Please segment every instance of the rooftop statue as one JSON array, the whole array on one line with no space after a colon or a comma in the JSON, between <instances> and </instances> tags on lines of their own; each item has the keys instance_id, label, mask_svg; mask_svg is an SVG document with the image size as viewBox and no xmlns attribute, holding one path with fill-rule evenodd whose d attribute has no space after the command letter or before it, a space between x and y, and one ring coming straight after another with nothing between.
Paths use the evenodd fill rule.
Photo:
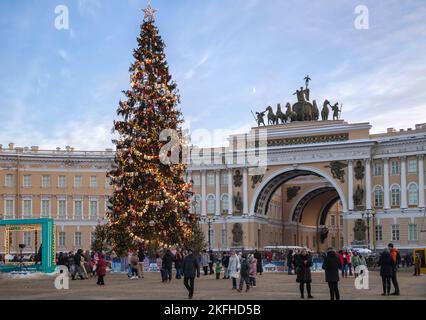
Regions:
<instances>
[{"instance_id":1,"label":"rooftop statue","mask_svg":"<svg viewBox=\"0 0 426 320\"><path fill-rule=\"evenodd\" d=\"M333 106L327 99L323 102L323 107L320 115L316 100L310 101L310 94L309 83L311 79L308 74L304 79L305 81L305 87L301 87L292 94L297 97L297 102L292 105L289 103L286 104L286 111L284 114L279 103L278 102L277 111L275 114L271 106L269 106L262 112L256 112L256 116L252 113L259 127L262 123L265 127L264 116L267 111L268 125L278 125L280 121L283 124L296 121L318 121L321 114L321 120L326 121L329 119L330 107L333 112L333 120L339 120L341 115L342 107L337 101Z\"/></svg>"}]
</instances>

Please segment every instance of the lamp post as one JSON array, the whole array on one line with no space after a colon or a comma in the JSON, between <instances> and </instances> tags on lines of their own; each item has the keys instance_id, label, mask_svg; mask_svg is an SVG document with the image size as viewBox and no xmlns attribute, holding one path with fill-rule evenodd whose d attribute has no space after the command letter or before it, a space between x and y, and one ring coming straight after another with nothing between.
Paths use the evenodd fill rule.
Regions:
<instances>
[{"instance_id":1,"label":"lamp post","mask_svg":"<svg viewBox=\"0 0 426 320\"><path fill-rule=\"evenodd\" d=\"M203 217L200 219L204 222L207 222L208 226L208 238L209 252L211 249L211 228L212 224L215 220L215 218L213 218L206 216L208 217Z\"/></svg>"},{"instance_id":2,"label":"lamp post","mask_svg":"<svg viewBox=\"0 0 426 320\"><path fill-rule=\"evenodd\" d=\"M365 214L363 211L362 216L363 220L365 216L367 223L367 241L368 249L370 249L370 218L371 216L374 220L375 212L375 211L371 209L369 209L365 211Z\"/></svg>"}]
</instances>

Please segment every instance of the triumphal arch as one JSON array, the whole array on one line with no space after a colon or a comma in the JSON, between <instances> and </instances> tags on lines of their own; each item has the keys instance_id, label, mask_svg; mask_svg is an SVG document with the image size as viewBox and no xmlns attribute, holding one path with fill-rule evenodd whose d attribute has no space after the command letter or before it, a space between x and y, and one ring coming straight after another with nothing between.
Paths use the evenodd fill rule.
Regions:
<instances>
[{"instance_id":1,"label":"triumphal arch","mask_svg":"<svg viewBox=\"0 0 426 320\"><path fill-rule=\"evenodd\" d=\"M229 146L220 148L193 148L190 153L186 179L193 184L192 210L200 214L207 241L212 249L220 250L234 248L253 249L273 245L293 245L306 246L314 250L323 250L328 247L359 247L382 248L389 242L393 242L403 249L425 246L425 207L424 156L426 152L426 125L418 124L415 128L400 131L390 128L383 134L370 134L371 126L368 122L352 123L340 119L343 106L325 100L319 109L315 100L310 101L309 79L307 75L305 86L296 91L297 103L287 103L283 110L280 103L275 110L269 105L265 111L253 113L257 124L247 133L229 136Z\"/></svg>"}]
</instances>

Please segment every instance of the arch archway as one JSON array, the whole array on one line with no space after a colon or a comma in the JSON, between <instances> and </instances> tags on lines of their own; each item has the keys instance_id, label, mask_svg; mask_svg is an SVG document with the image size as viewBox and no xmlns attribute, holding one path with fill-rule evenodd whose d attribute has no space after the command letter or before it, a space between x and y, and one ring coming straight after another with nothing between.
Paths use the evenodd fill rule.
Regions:
<instances>
[{"instance_id":1,"label":"arch archway","mask_svg":"<svg viewBox=\"0 0 426 320\"><path fill-rule=\"evenodd\" d=\"M272 196L279 187L290 180L300 176L306 176L311 175L323 178L327 180L337 192L342 203L343 212L348 212L347 203L345 194L340 186L331 176L315 167L303 166L297 166L296 168L292 167L283 168L276 171L272 174L259 185L256 190L251 201L250 212L253 215L258 214L266 216L269 205Z\"/></svg>"}]
</instances>

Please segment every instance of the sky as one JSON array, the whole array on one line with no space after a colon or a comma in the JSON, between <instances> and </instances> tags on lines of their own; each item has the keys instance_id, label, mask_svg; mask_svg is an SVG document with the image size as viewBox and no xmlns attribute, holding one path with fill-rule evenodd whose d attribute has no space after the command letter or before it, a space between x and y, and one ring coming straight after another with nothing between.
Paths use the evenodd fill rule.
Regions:
<instances>
[{"instance_id":1,"label":"sky","mask_svg":"<svg viewBox=\"0 0 426 320\"><path fill-rule=\"evenodd\" d=\"M166 55L173 78L177 82L181 98L180 106L195 144L203 146L225 145L228 134L246 132L255 125L251 111L263 111L269 104L275 108L277 103L295 102L294 91L304 84L304 77L309 73L311 96L321 106L324 99L343 104L342 118L349 122L371 122L373 133L385 132L388 127L409 128L426 120L426 2L422 0L399 1L319 0L315 1L289 0L152 0L151 4L157 9L156 24L166 45ZM141 10L149 3L145 0L0 0L0 123L1 127L0 144L6 146L10 141L21 147L37 145L44 149L63 148L68 145L80 150L100 150L113 147L111 130L122 91L129 88L129 68L144 14ZM55 29L55 7L65 4L69 13L69 28L64 30ZM368 29L355 28L360 18L359 4L368 9Z\"/></svg>"}]
</instances>

